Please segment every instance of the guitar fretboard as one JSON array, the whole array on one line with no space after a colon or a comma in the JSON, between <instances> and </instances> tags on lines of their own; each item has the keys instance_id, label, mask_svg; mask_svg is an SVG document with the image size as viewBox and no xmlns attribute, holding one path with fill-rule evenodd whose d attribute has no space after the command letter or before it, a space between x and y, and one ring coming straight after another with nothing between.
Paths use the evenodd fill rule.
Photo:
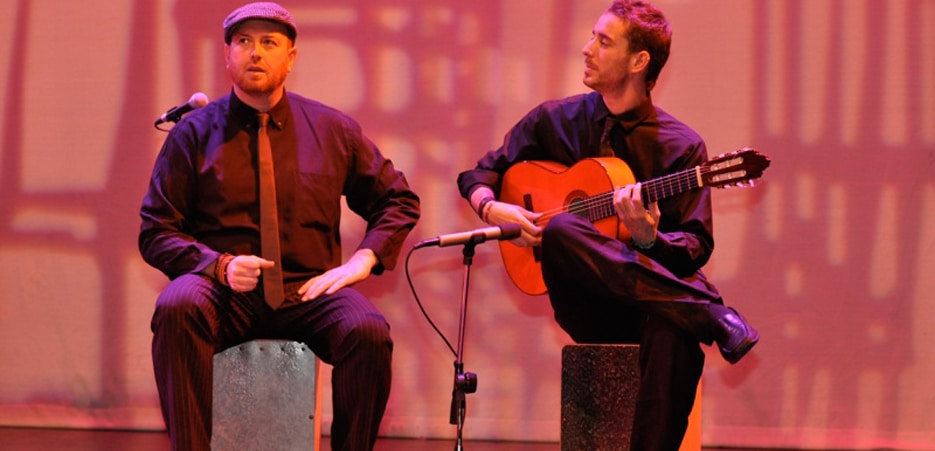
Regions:
<instances>
[{"instance_id":1,"label":"guitar fretboard","mask_svg":"<svg viewBox=\"0 0 935 451\"><path fill-rule=\"evenodd\" d=\"M650 204L659 200L699 188L699 181L698 172L702 167L696 167L651 180L643 183L641 193L642 198L646 204Z\"/></svg>"},{"instance_id":2,"label":"guitar fretboard","mask_svg":"<svg viewBox=\"0 0 935 451\"><path fill-rule=\"evenodd\" d=\"M641 197L647 205L662 199L686 192L700 187L698 171L704 171L704 167L699 167L688 169L644 182L641 187ZM567 206L567 212L587 217L592 223L602 219L610 217L616 214L613 204L614 191L612 190L586 198L574 201Z\"/></svg>"}]
</instances>

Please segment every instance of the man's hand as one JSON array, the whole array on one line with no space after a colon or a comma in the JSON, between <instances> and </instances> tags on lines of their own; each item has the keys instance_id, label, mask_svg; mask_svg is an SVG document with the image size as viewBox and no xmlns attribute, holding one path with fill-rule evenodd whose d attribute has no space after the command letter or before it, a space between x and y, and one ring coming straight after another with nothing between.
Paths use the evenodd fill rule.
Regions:
<instances>
[{"instance_id":1,"label":"man's hand","mask_svg":"<svg viewBox=\"0 0 935 451\"><path fill-rule=\"evenodd\" d=\"M652 203L648 208L644 206L641 196L641 183L617 188L614 197L614 206L618 216L630 233L633 240L637 243L648 245L655 241L657 233L658 224L661 213L657 202Z\"/></svg>"},{"instance_id":2,"label":"man's hand","mask_svg":"<svg viewBox=\"0 0 935 451\"><path fill-rule=\"evenodd\" d=\"M535 246L539 245L541 241L542 227L534 223L542 215L527 210L519 206L503 202L494 201L487 207L488 211L485 218L490 225L498 226L503 224L512 223L520 225L522 233L519 237L510 241L512 243L518 246Z\"/></svg>"},{"instance_id":3,"label":"man's hand","mask_svg":"<svg viewBox=\"0 0 935 451\"><path fill-rule=\"evenodd\" d=\"M540 244L542 228L534 223L541 215L512 204L490 200L481 209L481 200L486 199L495 199L494 192L489 187L481 186L472 191L469 201L471 206L485 222L491 225L498 226L509 223L519 224L521 228L521 236L509 242L519 246L535 246ZM486 211L478 211L482 209Z\"/></svg>"},{"instance_id":4,"label":"man's hand","mask_svg":"<svg viewBox=\"0 0 935 451\"><path fill-rule=\"evenodd\" d=\"M228 264L226 273L227 283L233 291L240 292L247 292L253 290L257 285L261 276L262 270L274 267L275 262L251 255L238 255L231 260Z\"/></svg>"},{"instance_id":5,"label":"man's hand","mask_svg":"<svg viewBox=\"0 0 935 451\"><path fill-rule=\"evenodd\" d=\"M299 288L298 293L302 295L301 301L313 300L323 294L332 294L344 287L352 285L369 277L373 268L377 263L377 258L371 249L360 249L344 264L311 279Z\"/></svg>"}]
</instances>

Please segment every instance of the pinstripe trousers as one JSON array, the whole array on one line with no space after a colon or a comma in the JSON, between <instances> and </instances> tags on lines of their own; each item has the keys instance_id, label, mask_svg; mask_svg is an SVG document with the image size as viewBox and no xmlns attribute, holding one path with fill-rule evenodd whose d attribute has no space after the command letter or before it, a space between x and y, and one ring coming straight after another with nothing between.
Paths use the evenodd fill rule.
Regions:
<instances>
[{"instance_id":1,"label":"pinstripe trousers","mask_svg":"<svg viewBox=\"0 0 935 451\"><path fill-rule=\"evenodd\" d=\"M213 357L215 353L253 339L288 339L304 342L323 361L332 365L333 418L331 441L333 450L372 450L390 392L392 343L389 324L375 306L355 289L345 288L332 295L325 295L308 302L300 302L296 291L302 282L285 284L287 298L282 307L274 311L263 301L261 287L249 293L236 293L204 276L189 273L172 280L157 299L151 325L153 333L152 352L155 376L163 415L173 450L210 450L213 373Z\"/></svg>"}]
</instances>

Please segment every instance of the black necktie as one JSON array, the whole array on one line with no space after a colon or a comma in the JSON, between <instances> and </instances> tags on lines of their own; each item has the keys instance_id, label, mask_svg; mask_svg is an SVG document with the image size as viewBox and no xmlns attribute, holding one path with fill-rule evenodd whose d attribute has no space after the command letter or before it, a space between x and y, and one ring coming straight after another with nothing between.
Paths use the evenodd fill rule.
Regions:
<instances>
[{"instance_id":1,"label":"black necktie","mask_svg":"<svg viewBox=\"0 0 935 451\"><path fill-rule=\"evenodd\" d=\"M601 135L601 153L597 156L606 157L612 157L616 155L614 151L614 142L615 135L619 134L618 128L624 128L617 119L608 115L606 119L604 119L604 131Z\"/></svg>"},{"instance_id":2,"label":"black necktie","mask_svg":"<svg viewBox=\"0 0 935 451\"><path fill-rule=\"evenodd\" d=\"M608 115L605 121L600 143L600 157L611 157L615 156L622 159L626 160L628 156L628 147L626 141L626 135L624 127L620 120L613 116Z\"/></svg>"},{"instance_id":3,"label":"black necktie","mask_svg":"<svg viewBox=\"0 0 935 451\"><path fill-rule=\"evenodd\" d=\"M273 309L277 309L282 303L284 298L282 274L280 251L280 238L278 220L276 191L271 144L269 138L268 129L269 113L258 113L259 124L258 133L258 148L259 180L261 251L262 257L275 262L275 267L262 270L262 278L265 300Z\"/></svg>"}]
</instances>

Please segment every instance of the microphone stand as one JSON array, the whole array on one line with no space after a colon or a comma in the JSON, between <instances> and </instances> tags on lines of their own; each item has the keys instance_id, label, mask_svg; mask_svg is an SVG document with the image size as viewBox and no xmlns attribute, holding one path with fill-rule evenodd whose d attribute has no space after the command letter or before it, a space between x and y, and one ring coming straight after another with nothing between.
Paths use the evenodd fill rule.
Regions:
<instances>
[{"instance_id":1,"label":"microphone stand","mask_svg":"<svg viewBox=\"0 0 935 451\"><path fill-rule=\"evenodd\" d=\"M454 384L452 394L450 417L450 424L457 424L457 435L455 447L455 451L463 451L462 438L466 407L466 394L475 392L477 387L477 375L470 372L464 373L463 356L465 328L471 265L475 251L476 244L484 242L485 236L474 236L463 246L463 261L465 265L462 288L462 294L456 359L454 363Z\"/></svg>"}]
</instances>

